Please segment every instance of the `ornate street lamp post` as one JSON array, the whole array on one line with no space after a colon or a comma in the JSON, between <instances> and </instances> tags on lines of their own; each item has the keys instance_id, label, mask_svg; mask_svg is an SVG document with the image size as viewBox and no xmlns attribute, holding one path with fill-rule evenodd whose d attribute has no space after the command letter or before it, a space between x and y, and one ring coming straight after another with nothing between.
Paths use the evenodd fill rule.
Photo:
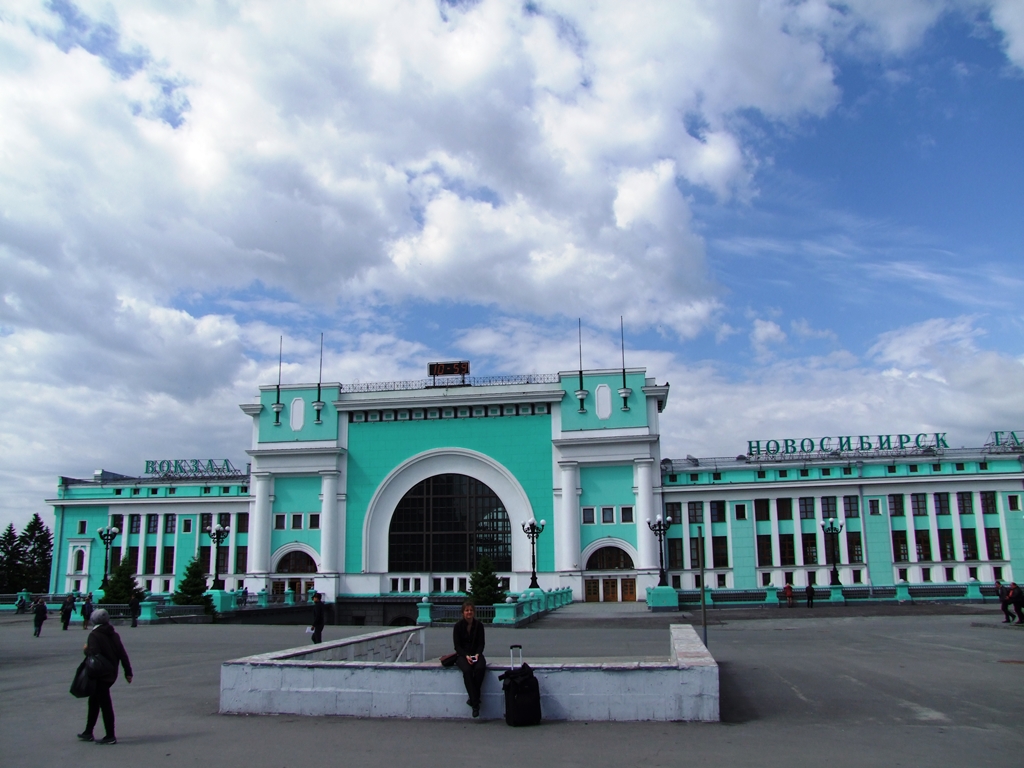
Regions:
<instances>
[{"instance_id":1,"label":"ornate street lamp post","mask_svg":"<svg viewBox=\"0 0 1024 768\"><path fill-rule=\"evenodd\" d=\"M531 543L532 562L532 574L529 589L539 589L536 567L536 541L546 524L546 520L537 521L532 517L527 522L522 524L522 529L529 539Z\"/></svg>"},{"instance_id":2,"label":"ornate street lamp post","mask_svg":"<svg viewBox=\"0 0 1024 768\"><path fill-rule=\"evenodd\" d=\"M664 518L659 513L653 523L650 519L646 520L647 525L656 536L659 543L659 587L669 586L664 562L664 541L668 530L672 523L672 519L669 515Z\"/></svg>"},{"instance_id":3,"label":"ornate street lamp post","mask_svg":"<svg viewBox=\"0 0 1024 768\"><path fill-rule=\"evenodd\" d=\"M104 571L101 588L105 590L108 582L110 546L120 531L117 527L100 527L97 532L105 547Z\"/></svg>"},{"instance_id":4,"label":"ornate street lamp post","mask_svg":"<svg viewBox=\"0 0 1024 768\"><path fill-rule=\"evenodd\" d=\"M212 589L219 590L223 590L223 583L219 578L219 550L221 545L227 538L229 534L229 528L216 524L209 529L208 534L214 546L214 577Z\"/></svg>"},{"instance_id":5,"label":"ornate street lamp post","mask_svg":"<svg viewBox=\"0 0 1024 768\"><path fill-rule=\"evenodd\" d=\"M837 566L839 558L839 554L838 537L843 527L843 523L836 524L835 518L829 518L827 522L822 523L823 533L828 537L830 557L832 562L831 581L832 586L840 585L840 580Z\"/></svg>"}]
</instances>

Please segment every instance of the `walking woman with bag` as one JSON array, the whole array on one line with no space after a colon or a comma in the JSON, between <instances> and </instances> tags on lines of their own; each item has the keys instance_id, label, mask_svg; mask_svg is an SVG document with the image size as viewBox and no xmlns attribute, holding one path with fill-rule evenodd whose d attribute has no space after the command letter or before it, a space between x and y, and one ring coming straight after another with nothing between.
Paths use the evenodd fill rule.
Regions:
<instances>
[{"instance_id":1,"label":"walking woman with bag","mask_svg":"<svg viewBox=\"0 0 1024 768\"><path fill-rule=\"evenodd\" d=\"M114 711L110 694L110 689L117 679L119 662L123 668L126 681L130 684L133 678L132 670L129 659L119 636L110 624L108 612L104 609L97 609L91 613L91 621L95 625L84 648L86 656L86 664L95 683L95 691L89 695L87 721L85 730L77 736L80 740L92 742L94 738L93 733L100 711L102 711L105 737L95 742L102 745L111 745L116 744Z\"/></svg>"}]
</instances>

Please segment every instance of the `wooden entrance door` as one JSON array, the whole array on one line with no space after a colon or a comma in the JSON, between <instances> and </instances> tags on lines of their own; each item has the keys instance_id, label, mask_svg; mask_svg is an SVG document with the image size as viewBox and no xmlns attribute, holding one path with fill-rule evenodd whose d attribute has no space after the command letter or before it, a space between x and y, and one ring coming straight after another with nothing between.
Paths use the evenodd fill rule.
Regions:
<instances>
[{"instance_id":1,"label":"wooden entrance door","mask_svg":"<svg viewBox=\"0 0 1024 768\"><path fill-rule=\"evenodd\" d=\"M600 602L599 580L595 579L585 579L585 602Z\"/></svg>"},{"instance_id":2,"label":"wooden entrance door","mask_svg":"<svg viewBox=\"0 0 1024 768\"><path fill-rule=\"evenodd\" d=\"M621 586L622 602L634 602L637 600L636 593L636 582L634 578L623 578L621 581Z\"/></svg>"},{"instance_id":3,"label":"wooden entrance door","mask_svg":"<svg viewBox=\"0 0 1024 768\"><path fill-rule=\"evenodd\" d=\"M602 580L603 596L603 602L618 602L618 579L613 578L609 579L607 578Z\"/></svg>"}]
</instances>

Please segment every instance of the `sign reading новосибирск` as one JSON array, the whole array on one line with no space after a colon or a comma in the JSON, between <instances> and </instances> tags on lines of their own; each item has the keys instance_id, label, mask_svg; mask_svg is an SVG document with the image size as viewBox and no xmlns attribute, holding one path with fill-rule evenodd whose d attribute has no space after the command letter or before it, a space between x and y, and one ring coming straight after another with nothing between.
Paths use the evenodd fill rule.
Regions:
<instances>
[{"instance_id":1,"label":"sign reading \u043d\u043e\u0432\u043e\u0441\u0438\u0431\u0438\u0440\u0441\u043a","mask_svg":"<svg viewBox=\"0 0 1024 768\"><path fill-rule=\"evenodd\" d=\"M941 433L929 433L885 435L867 436L869 435L771 440L748 440L748 455L754 456L769 455L787 455L817 453L860 453L884 451L899 451L950 448L946 439L946 432Z\"/></svg>"}]
</instances>

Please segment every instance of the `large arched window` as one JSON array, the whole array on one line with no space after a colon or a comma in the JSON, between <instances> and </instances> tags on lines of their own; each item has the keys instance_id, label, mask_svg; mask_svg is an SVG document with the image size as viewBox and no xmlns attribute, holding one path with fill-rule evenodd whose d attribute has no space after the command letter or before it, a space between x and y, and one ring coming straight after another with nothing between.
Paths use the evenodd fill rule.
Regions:
<instances>
[{"instance_id":1,"label":"large arched window","mask_svg":"<svg viewBox=\"0 0 1024 768\"><path fill-rule=\"evenodd\" d=\"M312 557L303 551L295 550L284 555L278 562L276 572L282 574L293 574L316 573L317 569L315 562Z\"/></svg>"},{"instance_id":2,"label":"large arched window","mask_svg":"<svg viewBox=\"0 0 1024 768\"><path fill-rule=\"evenodd\" d=\"M84 550L80 549L75 551L74 559L75 563L74 569L76 573L81 573L84 569L85 559L85 555Z\"/></svg>"},{"instance_id":3,"label":"large arched window","mask_svg":"<svg viewBox=\"0 0 1024 768\"><path fill-rule=\"evenodd\" d=\"M466 572L474 570L482 556L489 556L498 572L511 570L511 524L503 503L488 486L474 478L458 474L443 474L428 478L410 489L399 503L392 518L389 533L389 572Z\"/></svg>"},{"instance_id":4,"label":"large arched window","mask_svg":"<svg viewBox=\"0 0 1024 768\"><path fill-rule=\"evenodd\" d=\"M632 570L634 566L633 562L629 555L623 550L614 546L606 546L595 551L589 558L587 564L587 570Z\"/></svg>"}]
</instances>

